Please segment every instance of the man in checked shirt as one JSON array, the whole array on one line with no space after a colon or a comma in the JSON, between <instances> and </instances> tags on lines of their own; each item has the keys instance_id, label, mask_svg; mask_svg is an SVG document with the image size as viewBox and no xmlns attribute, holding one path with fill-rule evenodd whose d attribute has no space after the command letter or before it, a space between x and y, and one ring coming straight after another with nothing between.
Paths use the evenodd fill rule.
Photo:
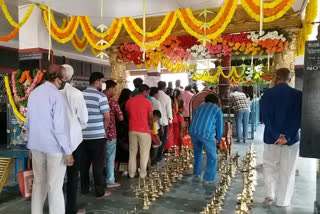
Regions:
<instances>
[{"instance_id":1,"label":"man in checked shirt","mask_svg":"<svg viewBox=\"0 0 320 214\"><path fill-rule=\"evenodd\" d=\"M247 139L248 133L248 126L249 120L250 108L248 100L245 94L241 92L238 91L238 89L235 89L233 93L231 93L230 98L230 107L232 107L234 111L236 119L236 125L237 139L237 143L240 143L242 139L245 144ZM243 133L243 137L242 134L242 132ZM243 128L243 132L242 131Z\"/></svg>"}]
</instances>

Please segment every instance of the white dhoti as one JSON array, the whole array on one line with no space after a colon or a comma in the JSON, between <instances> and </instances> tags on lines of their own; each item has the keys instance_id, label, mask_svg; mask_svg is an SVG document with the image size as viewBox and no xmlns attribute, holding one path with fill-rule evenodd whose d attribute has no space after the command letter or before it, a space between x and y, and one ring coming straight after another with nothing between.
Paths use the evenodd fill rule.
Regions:
<instances>
[{"instance_id":1,"label":"white dhoti","mask_svg":"<svg viewBox=\"0 0 320 214\"><path fill-rule=\"evenodd\" d=\"M277 206L290 206L291 200L293 194L295 178L296 164L298 156L299 150L299 145L297 143L291 146L284 145L264 144L263 163L263 167L265 190L265 197L274 200Z\"/></svg>"}]
</instances>

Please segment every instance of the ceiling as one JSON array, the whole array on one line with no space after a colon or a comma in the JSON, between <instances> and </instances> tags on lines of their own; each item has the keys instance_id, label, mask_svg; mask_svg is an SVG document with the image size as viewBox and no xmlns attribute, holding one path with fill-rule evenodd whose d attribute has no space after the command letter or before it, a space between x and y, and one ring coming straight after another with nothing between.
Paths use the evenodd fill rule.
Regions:
<instances>
[{"instance_id":1,"label":"ceiling","mask_svg":"<svg viewBox=\"0 0 320 214\"><path fill-rule=\"evenodd\" d=\"M56 11L56 16L59 20L62 14L69 16L74 15L83 15L90 16L92 23L97 26L102 23L109 25L114 18L124 16L131 16L135 18L141 18L142 14L142 0L103 0L103 15L104 17L101 21L100 14L100 8L101 0L5 0L10 13L13 17L14 20L18 20L18 5L24 5L32 2L45 4L46 5L50 5L53 10ZM223 4L224 0L146 0L146 12L147 16L157 16L165 14L168 12L181 8L186 8L188 7L194 10L205 8L218 8ZM74 49L70 43L66 44L59 44L53 40L53 48L62 52L61 54L65 53L76 54L75 57L79 55ZM0 35L6 35L13 29L7 22L0 22ZM304 10L307 0L296 0L293 6L294 11ZM5 46L10 46L18 48L18 37L8 43L0 42L0 45ZM121 32L117 40L119 44L124 41L128 40L128 37L125 32ZM85 52L80 54L81 56L90 58L97 60L92 54L89 47ZM237 25L233 25L231 21L230 28L237 28ZM235 14L235 16L249 16L246 14ZM2 12L0 12L0 20L4 20ZM162 18L151 17L161 21ZM265 2L270 0L264 0ZM148 27L153 27L149 25Z\"/></svg>"},{"instance_id":2,"label":"ceiling","mask_svg":"<svg viewBox=\"0 0 320 214\"><path fill-rule=\"evenodd\" d=\"M41 3L46 5L50 5L52 9L58 12L62 13L66 15L81 15L90 16L94 24L95 23L101 22L100 13L101 15L101 0L31 0L32 2ZM210 8L219 7L223 4L224 0L146 0L146 12L147 16L153 16L162 15L168 12L181 8L189 8L193 10L205 8ZM115 18L125 16L130 16L136 18L141 17L143 13L142 6L143 8L142 0L103 0L103 22L108 25ZM304 2L307 0L296 0L293 6L294 11L298 11L304 8ZM264 0L265 2L271 0ZM17 0L12 0L15 1L21 1Z\"/></svg>"}]
</instances>

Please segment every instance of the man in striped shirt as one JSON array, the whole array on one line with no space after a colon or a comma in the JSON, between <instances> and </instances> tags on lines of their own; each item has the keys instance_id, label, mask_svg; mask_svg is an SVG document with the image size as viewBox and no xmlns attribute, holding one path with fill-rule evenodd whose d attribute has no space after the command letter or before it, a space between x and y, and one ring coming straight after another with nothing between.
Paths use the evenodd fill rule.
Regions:
<instances>
[{"instance_id":1,"label":"man in striped shirt","mask_svg":"<svg viewBox=\"0 0 320 214\"><path fill-rule=\"evenodd\" d=\"M89 80L90 86L83 91L84 98L87 106L89 119L88 120L87 126L83 131L83 141L80 146L80 154L81 160L80 164L81 184L81 192L84 194L89 193L89 188L90 184L89 173L90 164L92 163L93 169L93 174L95 186L96 194L97 198L98 197L106 196L112 194L109 192L105 192L105 183L103 169L104 171L105 157L106 135L105 130L107 130L110 118L109 109L109 103L107 97L101 92L102 88L102 83L104 82L104 78L103 73L95 72L91 74Z\"/></svg>"},{"instance_id":2,"label":"man in striped shirt","mask_svg":"<svg viewBox=\"0 0 320 214\"><path fill-rule=\"evenodd\" d=\"M216 147L216 139L219 143L222 137L223 127L223 115L221 109L217 105L219 100L215 95L210 94L205 97L205 103L196 108L193 114L193 119L190 126L189 132L191 136L194 147L194 175L198 176L200 177L202 169L202 149L206 150L206 157L207 157L205 173L203 179L206 183L211 183L215 181L216 173L217 162Z\"/></svg>"}]
</instances>

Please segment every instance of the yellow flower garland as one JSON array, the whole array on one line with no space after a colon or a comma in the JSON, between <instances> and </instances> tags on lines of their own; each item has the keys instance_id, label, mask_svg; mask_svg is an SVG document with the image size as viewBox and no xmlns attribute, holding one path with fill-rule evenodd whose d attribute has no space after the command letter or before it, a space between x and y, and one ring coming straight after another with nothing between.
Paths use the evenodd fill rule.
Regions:
<instances>
[{"instance_id":1,"label":"yellow flower garland","mask_svg":"<svg viewBox=\"0 0 320 214\"><path fill-rule=\"evenodd\" d=\"M152 37L157 35L158 34L162 31L170 16L172 12L170 12L166 14L163 20L158 28L152 32L146 32L146 36L148 37ZM131 17L129 17L128 20L129 22L130 20L131 24L136 31L141 34L143 34L143 30L138 26L135 20Z\"/></svg>"},{"instance_id":2,"label":"yellow flower garland","mask_svg":"<svg viewBox=\"0 0 320 214\"><path fill-rule=\"evenodd\" d=\"M288 4L280 11L274 15L266 17L263 18L263 22L271 22L276 20L282 17L292 6L295 1L296 0L290 0ZM251 17L257 21L260 21L260 15L259 13L255 13L252 9L248 4L246 0L240 0L242 5L245 10Z\"/></svg>"},{"instance_id":3,"label":"yellow flower garland","mask_svg":"<svg viewBox=\"0 0 320 214\"><path fill-rule=\"evenodd\" d=\"M242 76L242 72L240 75L237 73L237 71L236 67L233 67L232 65L230 73L227 75L225 75L221 66L220 67L219 65L217 74L221 74L223 77L227 79L231 77L232 76L236 76L234 77L239 78Z\"/></svg>"},{"instance_id":4,"label":"yellow flower garland","mask_svg":"<svg viewBox=\"0 0 320 214\"><path fill-rule=\"evenodd\" d=\"M96 30L92 25L90 21L90 19L87 15L85 18L88 25L91 33L95 35L97 37L103 38L107 37L110 33L111 30L116 23L116 22L118 20L114 19L110 27L106 32L101 33Z\"/></svg>"},{"instance_id":5,"label":"yellow flower garland","mask_svg":"<svg viewBox=\"0 0 320 214\"><path fill-rule=\"evenodd\" d=\"M209 71L206 70L206 68L202 74L198 73L195 73L193 77L195 80L199 80L211 82L214 82L218 80L220 75L222 75L224 78L229 79L230 77L230 80L235 80L235 82L237 82L236 79L240 79L241 81L241 77L243 73L243 72L240 74L237 73L237 71L236 67L232 66L231 69L230 73L227 75L225 75L221 66L219 66L215 75L209 75Z\"/></svg>"},{"instance_id":6,"label":"yellow flower garland","mask_svg":"<svg viewBox=\"0 0 320 214\"><path fill-rule=\"evenodd\" d=\"M0 5L2 10L5 17L12 26L16 28L19 28L23 26L30 16L34 8L35 4L33 2L30 6L27 12L20 23L15 22L7 9L6 5L4 1L5 0L0 0Z\"/></svg>"},{"instance_id":7,"label":"yellow flower garland","mask_svg":"<svg viewBox=\"0 0 320 214\"><path fill-rule=\"evenodd\" d=\"M118 36L122 27L122 22L120 18L119 23L115 33L113 37L107 44L103 45L98 45L92 40L88 34L88 33L85 29L85 22L84 24L81 18L80 20L80 24L82 28L83 32L89 43L91 47L97 50L101 51L106 49L110 47L114 42Z\"/></svg>"},{"instance_id":8,"label":"yellow flower garland","mask_svg":"<svg viewBox=\"0 0 320 214\"><path fill-rule=\"evenodd\" d=\"M126 21L126 18L124 17L122 18L122 22L131 39L136 43L139 47L147 49L152 49L160 46L160 44L164 42L166 38L170 35L173 28L176 22L177 18L176 12L173 17L172 21L169 26L166 30L165 32L160 39L155 42L143 44L143 42L142 42L133 34Z\"/></svg>"},{"instance_id":9,"label":"yellow flower garland","mask_svg":"<svg viewBox=\"0 0 320 214\"><path fill-rule=\"evenodd\" d=\"M232 1L232 6L225 21L222 25L218 30L211 34L207 34L206 37L208 39L213 40L219 36L225 29L230 22L232 18L238 3L236 0L229 0ZM188 25L184 19L183 15L182 15L180 10L176 10L176 13L182 25L187 32L198 39L200 39L204 38L204 35L196 32ZM195 22L196 19L190 19L194 22Z\"/></svg>"},{"instance_id":10,"label":"yellow flower garland","mask_svg":"<svg viewBox=\"0 0 320 214\"><path fill-rule=\"evenodd\" d=\"M214 19L207 23L208 27L210 27L216 24L220 19L225 12L227 6L230 0L226 0L220 9L218 13L215 17ZM191 8L185 8L186 12L190 18L192 21L193 19L194 24L198 26L199 27L201 27L204 23L205 25L205 22L200 21L195 18L191 10L189 9Z\"/></svg>"},{"instance_id":11,"label":"yellow flower garland","mask_svg":"<svg viewBox=\"0 0 320 214\"><path fill-rule=\"evenodd\" d=\"M57 42L61 43L65 43L71 40L76 33L77 30L79 25L79 21L77 21L74 28L73 28L71 33L67 36L65 38L61 38L55 34L51 29L50 33L51 31L51 35ZM49 24L48 17L48 13L47 11L43 10L43 16L46 26L49 32ZM51 22L52 24L52 20L51 18ZM79 18L77 17L76 17L77 19Z\"/></svg>"},{"instance_id":12,"label":"yellow flower garland","mask_svg":"<svg viewBox=\"0 0 320 214\"><path fill-rule=\"evenodd\" d=\"M13 110L14 114L16 117L18 119L24 122L26 121L26 119L18 110L15 104L12 96L11 89L9 84L9 80L8 76L5 76L5 86L9 101L10 104Z\"/></svg>"},{"instance_id":13,"label":"yellow flower garland","mask_svg":"<svg viewBox=\"0 0 320 214\"><path fill-rule=\"evenodd\" d=\"M76 20L76 24L75 27L77 31L77 29L79 25L79 20L77 16L72 16L69 21L67 26L65 26L65 25L60 28L55 21L55 18L53 13L51 9L50 12L51 23L52 24L54 29L58 32L62 34L66 33L66 32L70 31L71 27L72 27L72 23ZM48 8L46 6L42 5L39 7L45 11L47 11L46 15L48 15ZM45 13L44 14L45 16ZM48 17L47 18L48 20Z\"/></svg>"},{"instance_id":14,"label":"yellow flower garland","mask_svg":"<svg viewBox=\"0 0 320 214\"><path fill-rule=\"evenodd\" d=\"M73 37L71 41L72 43L72 44L74 47L78 52L82 52L85 51L88 45L88 41L87 41L85 36L83 34L81 41L77 34L75 34L74 39ZM79 48L75 41L76 40L80 41L80 43L83 43L86 39L86 42L84 46L84 47L81 48L80 46Z\"/></svg>"},{"instance_id":15,"label":"yellow flower garland","mask_svg":"<svg viewBox=\"0 0 320 214\"><path fill-rule=\"evenodd\" d=\"M304 54L305 52L305 40L306 42L309 38L309 35L312 33L313 25L309 23L314 22L315 18L316 19L318 11L318 4L317 0L310 0L307 5L306 10L305 18L303 21L303 27L300 31L299 36L297 42L296 55L299 56Z\"/></svg>"}]
</instances>

